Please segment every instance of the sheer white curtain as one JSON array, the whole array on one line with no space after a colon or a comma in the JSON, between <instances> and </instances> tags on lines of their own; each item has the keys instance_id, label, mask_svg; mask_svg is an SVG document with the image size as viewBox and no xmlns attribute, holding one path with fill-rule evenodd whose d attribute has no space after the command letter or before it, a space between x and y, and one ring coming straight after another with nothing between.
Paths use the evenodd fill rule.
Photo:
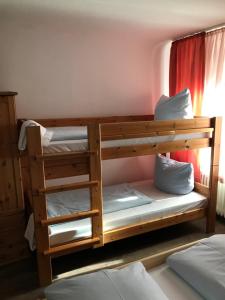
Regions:
<instances>
[{"instance_id":1,"label":"sheer white curtain","mask_svg":"<svg viewBox=\"0 0 225 300\"><path fill-rule=\"evenodd\" d=\"M221 145L220 170L220 179L218 189L217 213L221 215L225 216L225 28L207 33L205 42L206 52L205 77L205 81L204 94L202 106L202 115L207 116L223 116L222 136ZM201 172L204 176L209 173L209 165L205 163L209 160L209 153L207 149L201 152L200 159Z\"/></svg>"}]
</instances>

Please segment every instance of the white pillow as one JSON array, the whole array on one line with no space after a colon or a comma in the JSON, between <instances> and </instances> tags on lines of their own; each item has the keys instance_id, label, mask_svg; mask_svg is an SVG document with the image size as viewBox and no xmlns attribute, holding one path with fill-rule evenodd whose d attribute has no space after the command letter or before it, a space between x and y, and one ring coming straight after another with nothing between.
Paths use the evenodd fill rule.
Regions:
<instances>
[{"instance_id":1,"label":"white pillow","mask_svg":"<svg viewBox=\"0 0 225 300\"><path fill-rule=\"evenodd\" d=\"M51 285L45 289L45 293L48 300L70 300L74 299L91 300L119 300L123 299L128 300L168 300L158 285L146 271L142 263L138 262L139 263L134 263L120 270L113 269L103 270L85 275L63 280L60 281Z\"/></svg>"},{"instance_id":2,"label":"white pillow","mask_svg":"<svg viewBox=\"0 0 225 300\"><path fill-rule=\"evenodd\" d=\"M51 127L47 128L47 130L52 132L53 134L51 140L52 141L59 141L70 140L87 139L88 134L87 131L87 126L68 126L64 127Z\"/></svg>"},{"instance_id":3,"label":"white pillow","mask_svg":"<svg viewBox=\"0 0 225 300\"><path fill-rule=\"evenodd\" d=\"M163 95L161 97L156 105L154 119L156 120L185 119L189 119L193 118L193 114L191 97L189 89L184 89L179 93L174 96L170 97Z\"/></svg>"},{"instance_id":4,"label":"white pillow","mask_svg":"<svg viewBox=\"0 0 225 300\"><path fill-rule=\"evenodd\" d=\"M181 162L168 158L162 155L156 155L155 169L154 180L155 185L158 189L163 191L167 193L177 194L181 195L189 193L193 190L194 186L194 171L192 163Z\"/></svg>"}]
</instances>

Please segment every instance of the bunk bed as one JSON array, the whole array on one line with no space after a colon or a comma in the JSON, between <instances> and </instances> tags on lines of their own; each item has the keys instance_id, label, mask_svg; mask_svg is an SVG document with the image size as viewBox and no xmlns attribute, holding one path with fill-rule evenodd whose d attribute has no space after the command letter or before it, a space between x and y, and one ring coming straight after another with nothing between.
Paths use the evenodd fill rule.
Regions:
<instances>
[{"instance_id":1,"label":"bunk bed","mask_svg":"<svg viewBox=\"0 0 225 300\"><path fill-rule=\"evenodd\" d=\"M153 116L147 115L145 116L128 116L96 118L44 119L34 120L45 127L87 126L87 140L82 142L82 149L64 147L62 152L59 147L56 151L52 151L51 142L48 147L43 147L41 141L41 131L39 126L28 127L26 131L27 149L20 154L24 192L28 197L29 204L34 216L34 221L37 255L39 279L42 286L47 285L52 282L52 273L51 258L72 252L94 247L100 247L107 243L161 228L184 222L202 218L206 218L206 232L213 232L215 228L216 203L221 122L221 118L217 117L211 118L197 117L193 119L154 121ZM121 210L120 221L133 214L133 218L120 223L115 212L108 213L112 218L114 213L115 223L110 227L104 226L102 175L102 160L157 154L188 149L198 149L211 146L210 187L195 182L195 191L187 195L188 199L181 196L168 199L172 203L183 202L183 207L180 203L177 210L162 210L155 200L160 199L166 199L166 194L155 190L151 184L147 183L149 191L145 191L146 185L138 184L129 185L129 192L136 191L140 196L144 194L152 199L152 203L146 203L138 207ZM55 194L79 190L85 188L90 191L90 207L87 209L50 217L48 215L47 198L51 195L54 199ZM54 242L51 236L51 232L69 222L75 222L75 227L87 219L89 220L89 229L90 233L83 236L74 235L70 238ZM88 180L51 186L46 185L48 179L64 178L82 175L88 175ZM152 207L156 205L155 211L163 214L148 215L147 206ZM134 217L139 209L139 218ZM21 124L22 119L17 122ZM140 208L144 206L144 211Z\"/></svg>"},{"instance_id":2,"label":"bunk bed","mask_svg":"<svg viewBox=\"0 0 225 300\"><path fill-rule=\"evenodd\" d=\"M196 219L206 218L206 232L213 232L215 225L215 211L217 186L220 128L220 118L195 118L186 120L156 121L140 121L107 123L95 122L88 124L88 140L86 149L82 151L75 151L53 152L43 148L41 144L40 127L27 127L27 151L26 155L28 169L30 173L31 183L29 189L32 195L30 203L34 214L37 252L40 283L44 286L52 281L51 261L52 257L91 247L98 247L110 242L153 230ZM197 149L207 147L212 147L210 184L209 188L196 182L194 192L188 196L193 200L195 192L203 195L202 199L197 193L197 200L198 204L185 209L159 215L137 219L123 224L108 230L103 229L103 208L101 160L169 152L186 149ZM46 196L55 193L75 190L84 188L90 188L90 209L59 216L49 218L47 214ZM64 240L57 244L49 240L49 226L73 221L78 222L73 226L78 226L83 219L91 219L91 234L80 238L75 237L70 240ZM89 175L88 181L46 187L46 180L51 178L65 177L85 174ZM77 120L58 120L36 120L43 126L48 127L53 125L62 126L74 125ZM157 137L166 137L163 141L157 142ZM134 140L140 139L140 143L133 144ZM129 140L129 143L120 145L125 140ZM152 136L153 142L146 139ZM124 216L128 211L124 210ZM208 204L204 200L208 199Z\"/></svg>"}]
</instances>

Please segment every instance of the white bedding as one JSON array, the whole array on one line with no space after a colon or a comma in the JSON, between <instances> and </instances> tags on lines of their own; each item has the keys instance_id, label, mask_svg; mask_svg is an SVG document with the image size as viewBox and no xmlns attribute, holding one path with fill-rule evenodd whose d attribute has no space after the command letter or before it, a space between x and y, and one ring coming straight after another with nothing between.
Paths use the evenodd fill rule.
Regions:
<instances>
[{"instance_id":1,"label":"white bedding","mask_svg":"<svg viewBox=\"0 0 225 300\"><path fill-rule=\"evenodd\" d=\"M168 298L168 299L179 300L203 300L203 298L190 286L183 280L172 271L167 264L163 264L154 268L149 271L148 272L157 283Z\"/></svg>"},{"instance_id":2,"label":"white bedding","mask_svg":"<svg viewBox=\"0 0 225 300\"><path fill-rule=\"evenodd\" d=\"M178 252L174 253L168 257L167 262L171 269L182 278L196 290L207 300L225 300L225 234L217 234L205 239L200 241L195 245L191 247Z\"/></svg>"},{"instance_id":3,"label":"white bedding","mask_svg":"<svg viewBox=\"0 0 225 300\"><path fill-rule=\"evenodd\" d=\"M139 192L126 183L122 184L107 186L103 189L103 208L104 214L106 214L134 207L151 203L152 201L149 197L144 194ZM87 211L91 209L90 204L90 192L88 188L82 189L62 192L54 193L47 195L48 209L48 217L53 217L61 215L66 215L75 212L83 211Z\"/></svg>"},{"instance_id":4,"label":"white bedding","mask_svg":"<svg viewBox=\"0 0 225 300\"><path fill-rule=\"evenodd\" d=\"M157 136L140 138L124 139L118 140L102 141L101 144L101 148L106 148L124 146L133 145L150 144L155 143L159 143L171 141L183 140L190 139L209 138L211 134L207 133L194 133L190 134L169 135L163 136ZM83 151L87 150L88 146L88 142L87 139L78 139L74 140L54 141L53 142L52 140L48 146L43 148L44 152L47 153L61 152L70 151Z\"/></svg>"},{"instance_id":5,"label":"white bedding","mask_svg":"<svg viewBox=\"0 0 225 300\"><path fill-rule=\"evenodd\" d=\"M144 221L167 216L176 213L180 213L195 208L201 207L205 205L207 200L204 196L195 192L192 192L186 195L179 196L165 193L160 191L155 188L152 182L148 181L143 181L129 184L135 189L151 198L152 202L151 203L105 214L103 219L104 223L104 231L108 231L119 227ZM82 220L76 221L50 226L49 235L51 245L70 241L76 239L90 236L91 232L91 226L90 219L84 219ZM32 231L33 222L32 224L32 220L27 228L25 236L29 241L29 245L34 245L34 234Z\"/></svg>"}]
</instances>

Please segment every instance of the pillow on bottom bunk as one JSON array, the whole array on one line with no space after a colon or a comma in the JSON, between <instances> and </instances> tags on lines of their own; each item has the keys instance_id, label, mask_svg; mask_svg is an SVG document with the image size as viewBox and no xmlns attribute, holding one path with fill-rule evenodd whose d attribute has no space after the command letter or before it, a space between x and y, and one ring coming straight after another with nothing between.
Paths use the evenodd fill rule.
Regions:
<instances>
[{"instance_id":1,"label":"pillow on bottom bunk","mask_svg":"<svg viewBox=\"0 0 225 300\"><path fill-rule=\"evenodd\" d=\"M95 299L102 300L119 300L124 299L135 300L139 299L144 300L169 300L167 298L156 283L146 271L142 263L138 262L139 263L134 263L120 270L114 269L102 270L97 272L59 281L51 285L45 289L45 293L48 300L70 300L74 299L91 300Z\"/></svg>"},{"instance_id":2,"label":"pillow on bottom bunk","mask_svg":"<svg viewBox=\"0 0 225 300\"><path fill-rule=\"evenodd\" d=\"M179 162L161 155L156 155L155 169L154 182L156 187L163 192L175 194L182 195L190 193L194 187L194 172L192 163Z\"/></svg>"},{"instance_id":3,"label":"pillow on bottom bunk","mask_svg":"<svg viewBox=\"0 0 225 300\"><path fill-rule=\"evenodd\" d=\"M172 254L167 260L169 266L202 295L206 300L225 300L225 234L221 234L219 235L215 235L198 243L198 244L190 248L177 253Z\"/></svg>"}]
</instances>

